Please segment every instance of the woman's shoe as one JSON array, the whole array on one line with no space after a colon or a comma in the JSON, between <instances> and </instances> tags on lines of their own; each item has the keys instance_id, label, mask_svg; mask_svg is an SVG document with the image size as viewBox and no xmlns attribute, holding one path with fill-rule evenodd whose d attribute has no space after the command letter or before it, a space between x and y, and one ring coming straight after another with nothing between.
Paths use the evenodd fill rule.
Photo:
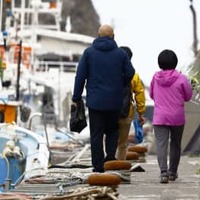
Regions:
<instances>
[{"instance_id":1,"label":"woman's shoe","mask_svg":"<svg viewBox=\"0 0 200 200\"><path fill-rule=\"evenodd\" d=\"M162 173L160 179L161 177L160 182L160 183L164 183L165 184L169 182L169 177L167 173Z\"/></svg>"},{"instance_id":2,"label":"woman's shoe","mask_svg":"<svg viewBox=\"0 0 200 200\"><path fill-rule=\"evenodd\" d=\"M175 181L178 177L177 173L169 173L169 181Z\"/></svg>"}]
</instances>

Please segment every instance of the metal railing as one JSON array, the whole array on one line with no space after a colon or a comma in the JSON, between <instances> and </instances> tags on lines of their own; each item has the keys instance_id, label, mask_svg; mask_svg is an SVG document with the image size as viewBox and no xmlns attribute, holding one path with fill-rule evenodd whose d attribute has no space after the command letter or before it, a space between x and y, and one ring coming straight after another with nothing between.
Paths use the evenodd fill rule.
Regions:
<instances>
[{"instance_id":1,"label":"metal railing","mask_svg":"<svg viewBox=\"0 0 200 200\"><path fill-rule=\"evenodd\" d=\"M78 64L78 62L75 62L71 61L73 62L68 61L70 62L62 61L37 61L36 60L34 69L38 71L47 72L48 72L50 68L57 68L60 70L58 71L67 72L75 72L76 68Z\"/></svg>"}]
</instances>

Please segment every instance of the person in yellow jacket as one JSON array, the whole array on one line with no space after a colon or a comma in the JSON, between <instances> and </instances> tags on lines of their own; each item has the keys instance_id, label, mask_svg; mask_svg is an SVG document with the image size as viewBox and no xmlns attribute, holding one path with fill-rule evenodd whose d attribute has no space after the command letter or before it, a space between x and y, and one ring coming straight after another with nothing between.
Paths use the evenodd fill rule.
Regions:
<instances>
[{"instance_id":1,"label":"person in yellow jacket","mask_svg":"<svg viewBox=\"0 0 200 200\"><path fill-rule=\"evenodd\" d=\"M133 111L137 111L139 121L142 126L145 122L145 118L144 114L146 110L144 86L137 72L135 74L132 79L130 84L131 96L129 103L130 103L129 110L127 115L129 116L125 117L120 117L119 122L119 128L118 130L119 134L118 145L116 153L116 158L119 160L126 160L126 156L128 144L128 137L130 130L131 124L136 114L137 113ZM132 52L130 48L126 46L122 46L121 48L127 53L131 61L132 56Z\"/></svg>"}]
</instances>

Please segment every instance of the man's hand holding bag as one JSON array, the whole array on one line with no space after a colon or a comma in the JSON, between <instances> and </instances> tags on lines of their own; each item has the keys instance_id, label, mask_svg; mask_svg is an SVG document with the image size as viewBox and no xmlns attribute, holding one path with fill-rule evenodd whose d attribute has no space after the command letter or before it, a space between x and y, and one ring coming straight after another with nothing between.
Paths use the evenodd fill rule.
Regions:
<instances>
[{"instance_id":1,"label":"man's hand holding bag","mask_svg":"<svg viewBox=\"0 0 200 200\"><path fill-rule=\"evenodd\" d=\"M79 133L87 126L87 122L85 114L85 108L83 100L81 100L77 102L72 104L71 107L70 125L70 131L74 132L78 132Z\"/></svg>"}]
</instances>

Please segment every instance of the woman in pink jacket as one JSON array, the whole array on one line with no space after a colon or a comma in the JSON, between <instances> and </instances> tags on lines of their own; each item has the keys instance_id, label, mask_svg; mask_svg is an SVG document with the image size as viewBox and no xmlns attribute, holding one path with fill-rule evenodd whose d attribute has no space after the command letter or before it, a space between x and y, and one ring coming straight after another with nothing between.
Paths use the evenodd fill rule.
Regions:
<instances>
[{"instance_id":1,"label":"woman in pink jacket","mask_svg":"<svg viewBox=\"0 0 200 200\"><path fill-rule=\"evenodd\" d=\"M158 65L161 70L155 73L152 79L150 87L150 96L154 101L154 107L153 122L157 148L157 158L160 169L161 177L160 183L168 183L168 181L174 181L178 176L178 168L181 155L181 147L182 135L184 130L185 118L184 102L189 101L192 96L192 88L190 83L186 76L179 72L175 69L177 65L178 61L176 54L170 50L164 50L159 54L158 59ZM168 157L168 143L170 137L169 165L167 161Z\"/></svg>"}]
</instances>

